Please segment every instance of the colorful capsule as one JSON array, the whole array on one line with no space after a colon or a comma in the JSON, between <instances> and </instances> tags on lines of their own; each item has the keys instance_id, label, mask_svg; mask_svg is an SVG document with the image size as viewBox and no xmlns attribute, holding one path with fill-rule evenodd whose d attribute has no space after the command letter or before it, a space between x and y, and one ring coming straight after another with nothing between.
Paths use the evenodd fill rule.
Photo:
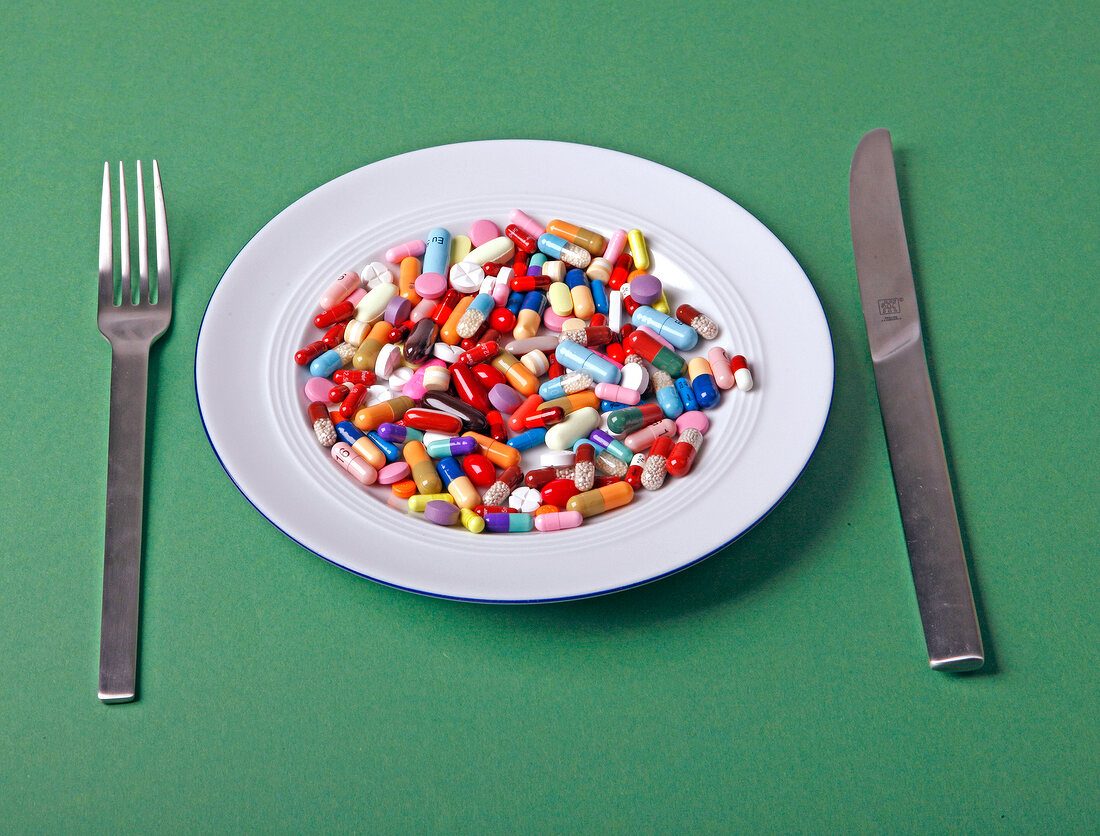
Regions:
<instances>
[{"instance_id":1,"label":"colorful capsule","mask_svg":"<svg viewBox=\"0 0 1100 836\"><path fill-rule=\"evenodd\" d=\"M745 392L750 391L753 387L753 377L747 365L747 361L743 355L736 355L730 360L730 365L736 385L738 389Z\"/></svg>"},{"instance_id":2,"label":"colorful capsule","mask_svg":"<svg viewBox=\"0 0 1100 836\"><path fill-rule=\"evenodd\" d=\"M551 258L560 260L571 266L582 270L588 266L591 260L591 254L583 248L566 240L559 236L549 233L544 233L538 237L537 243L539 250Z\"/></svg>"},{"instance_id":3,"label":"colorful capsule","mask_svg":"<svg viewBox=\"0 0 1100 836\"><path fill-rule=\"evenodd\" d=\"M564 374L550 379L539 386L538 394L544 399L558 398L593 388L594 379L586 372L572 370Z\"/></svg>"},{"instance_id":4,"label":"colorful capsule","mask_svg":"<svg viewBox=\"0 0 1100 836\"><path fill-rule=\"evenodd\" d=\"M546 295L538 290L531 290L525 294L520 308L516 316L516 324L513 330L514 339L524 339L533 337L537 334L542 321L542 316L547 304Z\"/></svg>"},{"instance_id":5,"label":"colorful capsule","mask_svg":"<svg viewBox=\"0 0 1100 836\"><path fill-rule=\"evenodd\" d=\"M579 512L585 518L603 513L628 504L634 499L634 490L627 482L619 481L607 486L598 488L575 495L568 500L565 507L567 511Z\"/></svg>"},{"instance_id":6,"label":"colorful capsule","mask_svg":"<svg viewBox=\"0 0 1100 836\"><path fill-rule=\"evenodd\" d=\"M644 470L644 465L647 457L645 453L641 452L636 452L632 458L629 466L623 478L629 484L636 490L641 486L641 480Z\"/></svg>"},{"instance_id":7,"label":"colorful capsule","mask_svg":"<svg viewBox=\"0 0 1100 836\"><path fill-rule=\"evenodd\" d=\"M658 490L664 483L667 473L668 458L674 444L670 437L663 436L655 440L645 461L640 482L642 487L650 491Z\"/></svg>"},{"instance_id":8,"label":"colorful capsule","mask_svg":"<svg viewBox=\"0 0 1100 836\"><path fill-rule=\"evenodd\" d=\"M506 351L499 351L489 364L505 376L507 382L520 392L527 395L537 392L539 385L538 379L513 355Z\"/></svg>"},{"instance_id":9,"label":"colorful capsule","mask_svg":"<svg viewBox=\"0 0 1100 836\"><path fill-rule=\"evenodd\" d=\"M402 450L402 456L410 468L412 477L422 494L433 494L442 492L443 484L422 442L411 440L406 442Z\"/></svg>"},{"instance_id":10,"label":"colorful capsule","mask_svg":"<svg viewBox=\"0 0 1100 836\"><path fill-rule=\"evenodd\" d=\"M633 432L661 420L665 415L659 404L648 402L614 411L607 416L607 427L614 434L621 435Z\"/></svg>"},{"instance_id":11,"label":"colorful capsule","mask_svg":"<svg viewBox=\"0 0 1100 836\"><path fill-rule=\"evenodd\" d=\"M435 439L425 444L425 449L430 457L437 459L474 453L478 448L477 443L474 439L466 437L452 437L454 438Z\"/></svg>"},{"instance_id":12,"label":"colorful capsule","mask_svg":"<svg viewBox=\"0 0 1100 836\"><path fill-rule=\"evenodd\" d=\"M678 477L685 476L690 471L702 442L703 437L701 432L697 429L692 427L687 429L681 433L669 456L667 465L669 474Z\"/></svg>"},{"instance_id":13,"label":"colorful capsule","mask_svg":"<svg viewBox=\"0 0 1100 836\"><path fill-rule=\"evenodd\" d=\"M534 528L534 517L529 513L489 513L484 516L485 527L488 531L496 533L506 533L529 532Z\"/></svg>"},{"instance_id":14,"label":"colorful capsule","mask_svg":"<svg viewBox=\"0 0 1100 836\"><path fill-rule=\"evenodd\" d=\"M553 219L546 225L546 231L587 250L593 256L602 255L607 245L607 241L602 235L587 229L566 222L558 219Z\"/></svg>"},{"instance_id":15,"label":"colorful capsule","mask_svg":"<svg viewBox=\"0 0 1100 836\"><path fill-rule=\"evenodd\" d=\"M507 500L512 490L521 484L523 480L523 474L518 465L507 466L503 471L486 491L483 497L483 503L487 505L503 505Z\"/></svg>"},{"instance_id":16,"label":"colorful capsule","mask_svg":"<svg viewBox=\"0 0 1100 836\"><path fill-rule=\"evenodd\" d=\"M655 368L666 372L671 376L679 376L683 374L686 368L686 362L674 351L662 345L650 335L636 330L625 337L622 344L628 354L634 353L646 360Z\"/></svg>"},{"instance_id":17,"label":"colorful capsule","mask_svg":"<svg viewBox=\"0 0 1100 836\"><path fill-rule=\"evenodd\" d=\"M686 324L692 328L704 339L714 339L718 336L719 330L717 324L707 316L701 313L690 304L682 304L675 310L675 317L681 322Z\"/></svg>"},{"instance_id":18,"label":"colorful capsule","mask_svg":"<svg viewBox=\"0 0 1100 836\"><path fill-rule=\"evenodd\" d=\"M353 423L346 421L340 421L334 425L334 430L341 441L349 446L359 455L377 469L383 468L387 463L388 457L373 440L357 428Z\"/></svg>"},{"instance_id":19,"label":"colorful capsule","mask_svg":"<svg viewBox=\"0 0 1100 836\"><path fill-rule=\"evenodd\" d=\"M414 405L413 400L406 396L400 396L383 402L360 409L353 418L353 422L358 429L365 431L374 430L381 424L385 422L395 422L403 417L404 413Z\"/></svg>"},{"instance_id":20,"label":"colorful capsule","mask_svg":"<svg viewBox=\"0 0 1100 836\"><path fill-rule=\"evenodd\" d=\"M714 408L720 402L720 396L710 364L705 358L697 357L690 360L688 366L688 374L694 394L699 406L704 409Z\"/></svg>"},{"instance_id":21,"label":"colorful capsule","mask_svg":"<svg viewBox=\"0 0 1100 836\"><path fill-rule=\"evenodd\" d=\"M455 458L448 456L440 459L434 467L444 486L452 496L459 507L472 509L481 502L481 497Z\"/></svg>"},{"instance_id":22,"label":"colorful capsule","mask_svg":"<svg viewBox=\"0 0 1100 836\"><path fill-rule=\"evenodd\" d=\"M470 431L463 435L474 438L478 443L481 453L487 457L492 463L499 467L506 468L519 465L521 460L521 452L512 447L476 432Z\"/></svg>"},{"instance_id":23,"label":"colorful capsule","mask_svg":"<svg viewBox=\"0 0 1100 836\"><path fill-rule=\"evenodd\" d=\"M595 312L595 305L588 279L582 269L573 269L566 272L565 283L569 288L573 304L573 313L580 319L587 320L591 318Z\"/></svg>"},{"instance_id":24,"label":"colorful capsule","mask_svg":"<svg viewBox=\"0 0 1100 836\"><path fill-rule=\"evenodd\" d=\"M326 404L319 401L309 403L307 414L318 442L323 446L330 447L337 443L337 436Z\"/></svg>"}]
</instances>

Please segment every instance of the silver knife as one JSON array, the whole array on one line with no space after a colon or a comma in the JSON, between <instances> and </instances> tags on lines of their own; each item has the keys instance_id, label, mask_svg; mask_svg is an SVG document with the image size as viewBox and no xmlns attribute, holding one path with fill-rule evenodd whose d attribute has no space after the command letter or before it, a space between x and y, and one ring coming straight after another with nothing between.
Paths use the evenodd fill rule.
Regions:
<instances>
[{"instance_id":1,"label":"silver knife","mask_svg":"<svg viewBox=\"0 0 1100 836\"><path fill-rule=\"evenodd\" d=\"M866 133L855 151L850 174L850 217L856 268L881 410L914 583L931 667L938 670L965 671L980 668L985 659L926 361L908 248L904 229L890 135L885 128Z\"/></svg>"}]
</instances>

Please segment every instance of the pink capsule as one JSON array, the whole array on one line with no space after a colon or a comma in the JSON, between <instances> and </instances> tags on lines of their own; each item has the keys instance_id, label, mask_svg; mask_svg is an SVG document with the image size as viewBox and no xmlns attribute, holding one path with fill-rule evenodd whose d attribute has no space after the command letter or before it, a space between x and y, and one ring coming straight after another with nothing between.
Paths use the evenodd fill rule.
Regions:
<instances>
[{"instance_id":1,"label":"pink capsule","mask_svg":"<svg viewBox=\"0 0 1100 836\"><path fill-rule=\"evenodd\" d=\"M632 405L637 404L640 400L640 394L638 391L618 385L600 382L595 385L595 394L601 399L628 405Z\"/></svg>"},{"instance_id":2,"label":"pink capsule","mask_svg":"<svg viewBox=\"0 0 1100 836\"><path fill-rule=\"evenodd\" d=\"M516 209L511 212L509 219L511 224L513 224L536 238L545 232L545 228L533 219L520 210Z\"/></svg>"},{"instance_id":3,"label":"pink capsule","mask_svg":"<svg viewBox=\"0 0 1100 836\"><path fill-rule=\"evenodd\" d=\"M425 241L421 240L411 240L386 250L385 257L388 262L397 264L407 257L419 257L424 254L426 247Z\"/></svg>"},{"instance_id":4,"label":"pink capsule","mask_svg":"<svg viewBox=\"0 0 1100 836\"><path fill-rule=\"evenodd\" d=\"M331 449L332 458L343 469L364 486L370 485L377 481L378 471L368 462L344 442L338 442Z\"/></svg>"},{"instance_id":5,"label":"pink capsule","mask_svg":"<svg viewBox=\"0 0 1100 836\"><path fill-rule=\"evenodd\" d=\"M540 514L536 515L534 522L536 529L543 532L564 530L578 527L582 524L584 517L579 511L563 511Z\"/></svg>"},{"instance_id":6,"label":"pink capsule","mask_svg":"<svg viewBox=\"0 0 1100 836\"><path fill-rule=\"evenodd\" d=\"M360 287L361 281L359 274L353 270L343 272L338 279L331 285L327 289L320 298L319 305L323 310L329 310L347 298L352 292Z\"/></svg>"},{"instance_id":7,"label":"pink capsule","mask_svg":"<svg viewBox=\"0 0 1100 836\"><path fill-rule=\"evenodd\" d=\"M632 452L639 452L649 448L656 439L663 436L675 437L677 433L676 423L672 420L665 418L624 437L623 442Z\"/></svg>"},{"instance_id":8,"label":"pink capsule","mask_svg":"<svg viewBox=\"0 0 1100 836\"><path fill-rule=\"evenodd\" d=\"M736 384L728 355L723 348L715 346L707 353L707 360L711 367L715 383L720 390L729 390Z\"/></svg>"},{"instance_id":9,"label":"pink capsule","mask_svg":"<svg viewBox=\"0 0 1100 836\"><path fill-rule=\"evenodd\" d=\"M416 370L411 378L406 382L402 388L402 395L409 397L415 400L422 398L426 394L427 390L424 386L424 374L429 368L437 366L442 366L446 367L446 363L438 359L432 359L427 362Z\"/></svg>"},{"instance_id":10,"label":"pink capsule","mask_svg":"<svg viewBox=\"0 0 1100 836\"><path fill-rule=\"evenodd\" d=\"M603 257L609 262L614 264L625 248L627 238L627 234L625 230L617 229L609 238Z\"/></svg>"}]
</instances>

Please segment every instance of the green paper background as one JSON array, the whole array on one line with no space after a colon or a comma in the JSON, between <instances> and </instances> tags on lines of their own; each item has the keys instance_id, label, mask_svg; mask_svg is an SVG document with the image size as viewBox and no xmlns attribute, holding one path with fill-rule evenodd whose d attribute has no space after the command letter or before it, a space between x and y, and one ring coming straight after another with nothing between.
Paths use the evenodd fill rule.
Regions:
<instances>
[{"instance_id":1,"label":"green paper background","mask_svg":"<svg viewBox=\"0 0 1100 836\"><path fill-rule=\"evenodd\" d=\"M1097 152L1098 28L1096 3L610 3L196 3L8 3L0 14L0 305L5 312L0 613L0 830L19 833L207 832L532 833L1095 832L1100 818L1097 645ZM816 457L783 503L745 538L683 574L609 597L550 606L494 607L428 599L361 580L304 551L265 521L235 489L206 442L193 391L197 327L221 274L258 228L299 196L351 169L412 149L465 140L512 137L569 140L638 154L703 180L754 212L789 247L813 281L831 325L836 359L834 406ZM891 128L928 352L990 661L980 675L950 676L928 671L858 303L847 211L848 164L864 131ZM110 353L94 324L98 205L102 162L156 157L163 167L176 275L175 324L152 354L139 702L105 707L96 698Z\"/></svg>"}]
</instances>

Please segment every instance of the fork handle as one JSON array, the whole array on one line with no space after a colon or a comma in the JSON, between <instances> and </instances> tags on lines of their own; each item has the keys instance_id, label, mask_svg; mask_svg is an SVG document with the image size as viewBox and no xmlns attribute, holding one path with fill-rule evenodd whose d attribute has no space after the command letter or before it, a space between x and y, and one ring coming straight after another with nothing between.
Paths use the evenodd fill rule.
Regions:
<instances>
[{"instance_id":1,"label":"fork handle","mask_svg":"<svg viewBox=\"0 0 1100 836\"><path fill-rule=\"evenodd\" d=\"M104 566L100 652L99 697L105 703L127 702L135 699L140 592L146 413L149 355L149 346L128 346L121 343L112 350Z\"/></svg>"}]
</instances>

